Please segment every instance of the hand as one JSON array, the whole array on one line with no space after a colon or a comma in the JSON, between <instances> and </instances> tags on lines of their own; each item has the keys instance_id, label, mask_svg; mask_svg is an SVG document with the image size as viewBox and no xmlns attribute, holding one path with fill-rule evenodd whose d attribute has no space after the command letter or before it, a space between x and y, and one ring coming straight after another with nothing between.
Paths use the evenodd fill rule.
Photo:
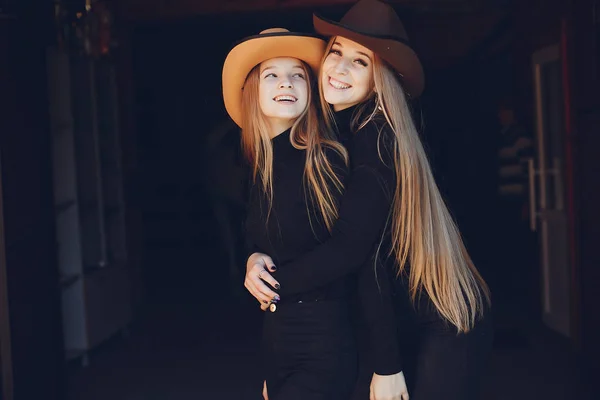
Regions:
<instances>
[{"instance_id":1,"label":"hand","mask_svg":"<svg viewBox=\"0 0 600 400\"><path fill-rule=\"evenodd\" d=\"M266 383L266 381L264 381L263 387L263 391L262 393L264 400L269 400L268 395Z\"/></svg>"},{"instance_id":2,"label":"hand","mask_svg":"<svg viewBox=\"0 0 600 400\"><path fill-rule=\"evenodd\" d=\"M276 289L279 289L279 284L268 271L274 272L276 268L272 260L268 255L260 253L254 253L248 258L244 285L249 292L258 300L261 305L261 309L266 310L271 302L276 302L280 300L279 295L268 287L264 282L266 282Z\"/></svg>"},{"instance_id":3,"label":"hand","mask_svg":"<svg viewBox=\"0 0 600 400\"><path fill-rule=\"evenodd\" d=\"M393 375L379 375L374 373L372 379L370 389L370 400L408 400L409 396L403 372L402 371Z\"/></svg>"}]
</instances>

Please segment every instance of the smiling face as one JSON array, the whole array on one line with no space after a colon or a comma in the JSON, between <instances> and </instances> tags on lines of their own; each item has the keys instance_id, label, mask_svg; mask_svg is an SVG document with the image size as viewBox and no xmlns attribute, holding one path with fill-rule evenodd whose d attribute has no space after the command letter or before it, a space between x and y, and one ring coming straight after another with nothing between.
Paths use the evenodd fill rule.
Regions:
<instances>
[{"instance_id":1,"label":"smiling face","mask_svg":"<svg viewBox=\"0 0 600 400\"><path fill-rule=\"evenodd\" d=\"M281 57L268 60L260 64L259 87L259 106L271 127L272 136L279 134L292 126L294 122L306 109L308 102L308 78L306 69L302 62L294 58L285 58Z\"/></svg>"},{"instance_id":2,"label":"smiling face","mask_svg":"<svg viewBox=\"0 0 600 400\"><path fill-rule=\"evenodd\" d=\"M372 51L357 43L343 37L337 36L321 67L321 82L323 95L326 101L333 106L335 111L339 111L357 104L363 101L373 92L373 65L374 55Z\"/></svg>"}]
</instances>

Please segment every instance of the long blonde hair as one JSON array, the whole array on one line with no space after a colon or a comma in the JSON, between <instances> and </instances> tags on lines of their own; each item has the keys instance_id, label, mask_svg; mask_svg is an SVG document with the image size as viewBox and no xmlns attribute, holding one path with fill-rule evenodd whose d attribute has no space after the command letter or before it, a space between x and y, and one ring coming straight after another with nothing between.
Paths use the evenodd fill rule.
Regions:
<instances>
[{"instance_id":1,"label":"long blonde hair","mask_svg":"<svg viewBox=\"0 0 600 400\"><path fill-rule=\"evenodd\" d=\"M339 154L347 165L348 157L346 149L334 139L334 135L321 122L312 96L314 79L310 68L302 61L302 65L309 86L307 106L303 112L296 120L291 129L290 140L292 145L299 150L306 150L306 160L304 170L304 181L307 197L317 208L327 229L331 231L334 223L338 216L338 206L336 199L335 192L341 193L343 189L343 184L326 154L325 148L330 148ZM258 99L260 78L260 63L247 76L242 95L243 109L242 148L245 156L252 168L254 183L259 177L262 184L262 188L269 201L269 213L273 200L273 151L268 123L260 108Z\"/></svg>"},{"instance_id":2,"label":"long blonde hair","mask_svg":"<svg viewBox=\"0 0 600 400\"><path fill-rule=\"evenodd\" d=\"M490 301L489 289L474 265L465 247L459 231L447 207L435 182L429 162L413 120L405 94L394 70L375 54L373 65L374 92L362 102L355 119L359 129L376 117L383 116L394 135L393 150L396 184L390 216L392 251L395 257L399 275L405 273L409 263L409 291L413 304L424 289L440 315L456 327L459 332L468 332L483 314ZM324 115L328 126L334 125L331 108L326 102L321 89L320 96ZM336 37L330 40L325 56L327 57Z\"/></svg>"}]
</instances>

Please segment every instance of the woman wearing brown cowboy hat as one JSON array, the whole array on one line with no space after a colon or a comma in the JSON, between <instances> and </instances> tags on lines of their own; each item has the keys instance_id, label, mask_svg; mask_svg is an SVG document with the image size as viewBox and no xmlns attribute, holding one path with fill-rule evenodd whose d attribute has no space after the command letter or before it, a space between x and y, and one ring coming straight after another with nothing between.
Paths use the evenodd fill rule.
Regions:
<instances>
[{"instance_id":1,"label":"woman wearing brown cowboy hat","mask_svg":"<svg viewBox=\"0 0 600 400\"><path fill-rule=\"evenodd\" d=\"M261 277L277 287L277 295L282 299L320 287L370 263L379 283L383 280L378 272L391 271L397 275L398 293L406 293L414 310L419 339L414 383L409 387L412 400L454 399L459 400L477 399L481 377L492 343L489 290L472 262L434 180L427 158L410 113L408 99L420 96L424 83L422 67L414 51L410 48L401 22L391 6L378 0L361 0L351 8L339 23L314 16L314 26L318 33L331 37L320 70L321 102L327 124L337 129L340 139L350 150L351 173L331 237L322 245L273 271L271 257L256 253L248 259L246 281L253 283L255 297L272 298L276 293L260 282L256 271L261 270ZM377 308L364 310L368 318L381 318ZM375 369L372 382L387 378ZM381 399L374 391L372 386L371 399ZM273 276L264 271L265 266L272 272Z\"/></svg>"}]
</instances>

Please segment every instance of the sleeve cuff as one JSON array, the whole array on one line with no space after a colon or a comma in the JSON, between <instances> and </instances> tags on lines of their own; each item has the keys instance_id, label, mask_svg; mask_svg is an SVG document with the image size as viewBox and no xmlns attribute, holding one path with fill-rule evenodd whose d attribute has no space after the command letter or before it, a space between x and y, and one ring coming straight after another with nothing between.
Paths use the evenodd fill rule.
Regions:
<instances>
[{"instance_id":1,"label":"sleeve cuff","mask_svg":"<svg viewBox=\"0 0 600 400\"><path fill-rule=\"evenodd\" d=\"M386 360L379 358L375 360L374 368L374 372L378 375L386 376L387 375L393 375L398 373L402 371L402 362L398 359L394 359ZM385 358L390 358L389 355Z\"/></svg>"}]
</instances>

